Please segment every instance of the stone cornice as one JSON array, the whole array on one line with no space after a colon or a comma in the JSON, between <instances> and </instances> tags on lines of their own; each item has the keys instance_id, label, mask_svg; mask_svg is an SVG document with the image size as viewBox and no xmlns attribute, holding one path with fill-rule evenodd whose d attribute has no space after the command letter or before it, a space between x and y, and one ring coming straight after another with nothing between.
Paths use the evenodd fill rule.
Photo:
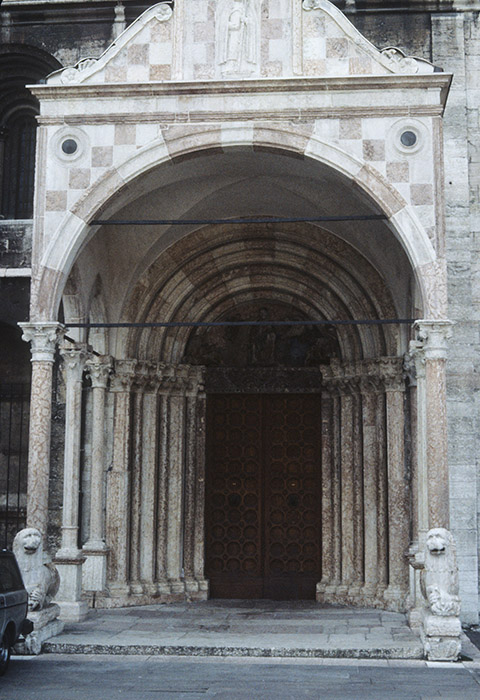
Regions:
<instances>
[{"instance_id":1,"label":"stone cornice","mask_svg":"<svg viewBox=\"0 0 480 700\"><path fill-rule=\"evenodd\" d=\"M375 76L364 75L336 77L308 77L264 78L252 80L218 80L169 82L50 85L33 85L27 87L42 101L51 100L98 97L103 99L108 98L117 98L127 94L131 97L189 95L227 95L277 93L340 91L350 92L355 91L397 89L403 91L408 88L435 89L440 90L443 104L452 80L452 74L439 73L407 75L398 74Z\"/></svg>"},{"instance_id":2,"label":"stone cornice","mask_svg":"<svg viewBox=\"0 0 480 700\"><path fill-rule=\"evenodd\" d=\"M404 117L407 111L404 106L395 105L375 106L365 106L352 107L316 108L285 110L278 110L274 113L264 110L219 112L213 111L164 112L160 113L153 111L134 113L96 114L75 114L63 116L44 116L38 118L38 123L43 126L67 124L71 126L111 124L113 122L127 124L194 124L240 122L253 122L257 124L279 122L291 124L297 122L301 123L323 118L328 118L332 119L345 117L348 112L348 118ZM408 116L427 117L441 116L443 112L443 105L425 105L408 106Z\"/></svg>"}]
</instances>

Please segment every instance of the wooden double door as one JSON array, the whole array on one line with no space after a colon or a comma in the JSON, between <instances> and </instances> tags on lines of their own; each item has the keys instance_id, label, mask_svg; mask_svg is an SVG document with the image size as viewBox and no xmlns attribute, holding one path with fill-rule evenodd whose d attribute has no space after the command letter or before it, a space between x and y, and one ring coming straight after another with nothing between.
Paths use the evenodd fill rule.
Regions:
<instances>
[{"instance_id":1,"label":"wooden double door","mask_svg":"<svg viewBox=\"0 0 480 700\"><path fill-rule=\"evenodd\" d=\"M207 396L206 537L206 575L210 582L210 593L213 598L315 599L315 584L321 579L321 429L320 396L312 394L274 395L228 394Z\"/></svg>"}]
</instances>

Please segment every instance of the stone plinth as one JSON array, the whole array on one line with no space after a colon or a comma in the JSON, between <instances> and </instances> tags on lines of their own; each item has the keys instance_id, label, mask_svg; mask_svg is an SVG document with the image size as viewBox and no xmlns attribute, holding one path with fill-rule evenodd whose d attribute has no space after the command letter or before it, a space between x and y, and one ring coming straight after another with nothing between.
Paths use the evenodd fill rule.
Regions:
<instances>
[{"instance_id":1,"label":"stone plinth","mask_svg":"<svg viewBox=\"0 0 480 700\"><path fill-rule=\"evenodd\" d=\"M52 603L43 609L38 611L30 611L27 619L31 620L34 626L33 631L22 641L16 644L14 648L14 653L25 655L37 655L41 653L43 642L61 633L64 628L64 622L58 619L61 610L57 604Z\"/></svg>"},{"instance_id":2,"label":"stone plinth","mask_svg":"<svg viewBox=\"0 0 480 700\"><path fill-rule=\"evenodd\" d=\"M435 616L425 610L423 620L423 628L421 631L421 635L427 659L433 661L457 661L461 651L461 643L460 638L461 630L461 626L459 618L455 616Z\"/></svg>"}]
</instances>

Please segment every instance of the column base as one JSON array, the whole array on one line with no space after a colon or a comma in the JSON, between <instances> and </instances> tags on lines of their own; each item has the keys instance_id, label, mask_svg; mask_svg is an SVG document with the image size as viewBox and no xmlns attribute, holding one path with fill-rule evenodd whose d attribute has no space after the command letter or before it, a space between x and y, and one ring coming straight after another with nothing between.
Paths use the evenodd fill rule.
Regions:
<instances>
[{"instance_id":1,"label":"column base","mask_svg":"<svg viewBox=\"0 0 480 700\"><path fill-rule=\"evenodd\" d=\"M399 612L405 612L407 592L396 586L390 585L384 590L383 597L388 610Z\"/></svg>"},{"instance_id":2,"label":"column base","mask_svg":"<svg viewBox=\"0 0 480 700\"><path fill-rule=\"evenodd\" d=\"M60 611L59 620L66 622L80 622L85 619L88 613L88 605L85 600L73 601L62 601L56 600L56 604L60 607Z\"/></svg>"},{"instance_id":3,"label":"column base","mask_svg":"<svg viewBox=\"0 0 480 700\"><path fill-rule=\"evenodd\" d=\"M54 563L58 571L60 578L60 586L55 601L60 607L62 617L63 611L63 606L72 604L73 606L78 605L87 607L85 601L82 601L82 565L86 559L82 558L73 560L62 560L56 559ZM71 620L78 621L75 617ZM63 617L61 619L68 619Z\"/></svg>"},{"instance_id":4,"label":"column base","mask_svg":"<svg viewBox=\"0 0 480 700\"><path fill-rule=\"evenodd\" d=\"M83 548L83 553L85 557L85 562L82 568L82 586L84 591L93 591L97 592L104 591L106 587L107 561L107 550L96 550Z\"/></svg>"}]
</instances>

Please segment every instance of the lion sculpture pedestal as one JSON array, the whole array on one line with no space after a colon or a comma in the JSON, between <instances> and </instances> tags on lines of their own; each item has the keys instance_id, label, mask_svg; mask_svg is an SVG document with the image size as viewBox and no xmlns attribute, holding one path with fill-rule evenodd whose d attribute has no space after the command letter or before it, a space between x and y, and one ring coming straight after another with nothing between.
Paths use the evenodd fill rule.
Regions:
<instances>
[{"instance_id":1,"label":"lion sculpture pedestal","mask_svg":"<svg viewBox=\"0 0 480 700\"><path fill-rule=\"evenodd\" d=\"M34 628L32 633L28 635L24 643L16 644L16 652L26 654L40 654L43 641L58 634L63 630L64 624L58 618L60 611L59 606L51 602L58 590L60 581L58 571L43 552L43 542L41 533L36 528L25 528L16 535L13 544L13 551L17 560L28 595L28 618L33 622Z\"/></svg>"},{"instance_id":2,"label":"lion sculpture pedestal","mask_svg":"<svg viewBox=\"0 0 480 700\"><path fill-rule=\"evenodd\" d=\"M461 650L461 641L460 604L455 542L450 532L443 528L435 528L428 531L424 551L417 553L411 563L414 568L421 570L420 580L422 593L425 600L425 606L422 613L421 632L426 656L429 660L442 661L457 661Z\"/></svg>"}]
</instances>

